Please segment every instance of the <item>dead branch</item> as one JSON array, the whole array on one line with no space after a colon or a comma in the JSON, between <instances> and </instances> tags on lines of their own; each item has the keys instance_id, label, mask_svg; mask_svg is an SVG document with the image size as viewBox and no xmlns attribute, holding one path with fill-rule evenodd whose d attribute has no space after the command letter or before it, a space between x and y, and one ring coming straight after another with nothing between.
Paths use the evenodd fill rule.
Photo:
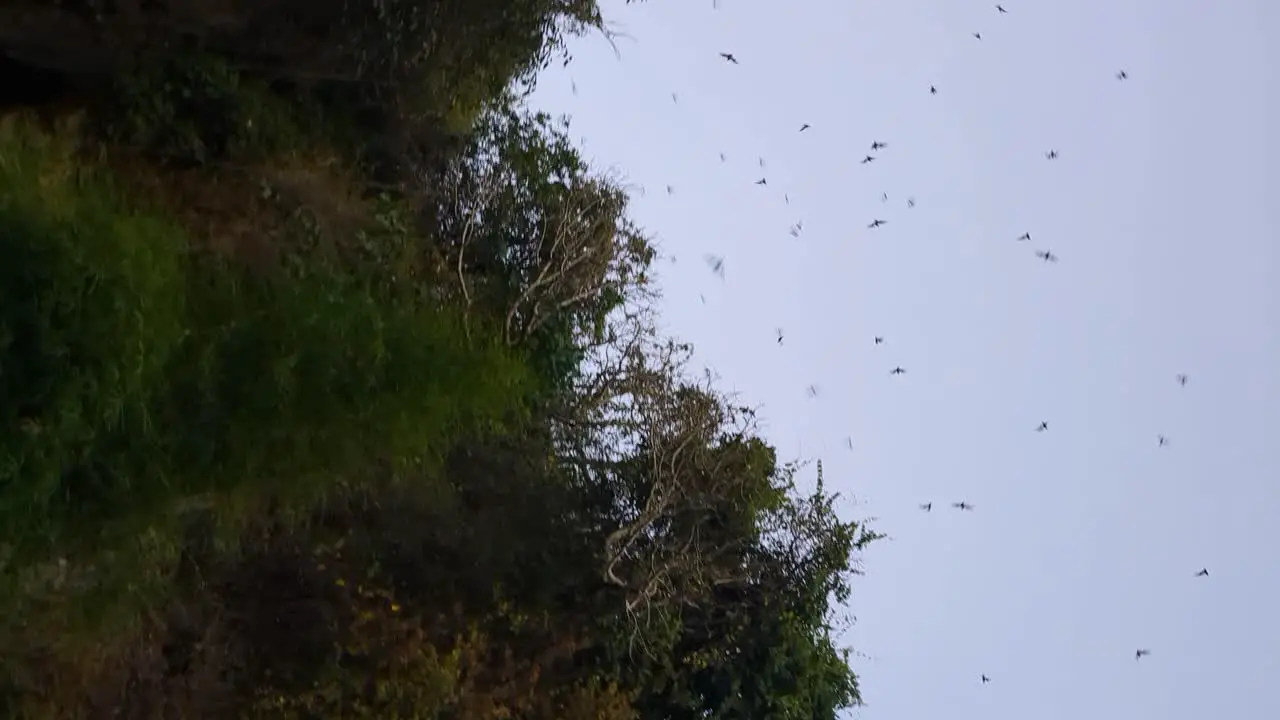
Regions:
<instances>
[{"instance_id":1,"label":"dead branch","mask_svg":"<svg viewBox=\"0 0 1280 720\"><path fill-rule=\"evenodd\" d=\"M499 191L499 184L491 173L480 177L477 182L468 183L459 178L457 182L452 183L452 195L454 216L465 218L457 240L455 266L458 284L468 311L465 317L465 329L470 339L470 309L473 301L465 268L465 261L467 250L473 239L483 210L490 206Z\"/></svg>"},{"instance_id":2,"label":"dead branch","mask_svg":"<svg viewBox=\"0 0 1280 720\"><path fill-rule=\"evenodd\" d=\"M537 259L537 268L507 311L505 327L508 344L515 345L525 340L558 313L598 297L611 286L618 287L618 280L611 271L619 260L618 239L622 202L600 180L589 180L569 190L560 207L555 210L554 218L544 222L533 245L532 256Z\"/></svg>"}]
</instances>

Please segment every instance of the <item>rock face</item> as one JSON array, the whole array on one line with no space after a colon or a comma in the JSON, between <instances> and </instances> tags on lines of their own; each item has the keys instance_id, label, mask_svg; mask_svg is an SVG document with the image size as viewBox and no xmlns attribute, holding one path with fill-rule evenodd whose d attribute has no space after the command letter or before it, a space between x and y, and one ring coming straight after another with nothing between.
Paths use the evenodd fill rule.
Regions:
<instances>
[{"instance_id":1,"label":"rock face","mask_svg":"<svg viewBox=\"0 0 1280 720\"><path fill-rule=\"evenodd\" d=\"M272 68L289 67L291 73L343 75L354 73L350 53L344 53L344 0L60 0L0 0L0 114L22 107L43 110L54 104L85 104L69 98L104 88L108 79L139 63L195 49L212 51L231 62L271 73Z\"/></svg>"},{"instance_id":2,"label":"rock face","mask_svg":"<svg viewBox=\"0 0 1280 720\"><path fill-rule=\"evenodd\" d=\"M292 67L309 66L311 70L335 72L353 59L348 42L359 24L352 19L371 19L364 3L349 3L344 0L5 0L0 3L0 53L28 64L74 74L100 73L135 59L138 53L163 53L198 47L215 51L220 55L262 65L288 64ZM419 24L427 18L416 8L406 16L409 24Z\"/></svg>"},{"instance_id":3,"label":"rock face","mask_svg":"<svg viewBox=\"0 0 1280 720\"><path fill-rule=\"evenodd\" d=\"M0 52L15 61L49 69L56 69L66 72L90 72L100 65L106 53L106 47L90 16L64 6L72 3L56 3L17 0L0 6Z\"/></svg>"}]
</instances>

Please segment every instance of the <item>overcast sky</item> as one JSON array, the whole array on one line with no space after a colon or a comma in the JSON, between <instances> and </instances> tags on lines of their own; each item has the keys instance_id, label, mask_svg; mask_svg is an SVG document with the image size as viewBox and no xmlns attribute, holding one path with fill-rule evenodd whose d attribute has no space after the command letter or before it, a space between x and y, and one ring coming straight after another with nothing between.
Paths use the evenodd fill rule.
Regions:
<instances>
[{"instance_id":1,"label":"overcast sky","mask_svg":"<svg viewBox=\"0 0 1280 720\"><path fill-rule=\"evenodd\" d=\"M1007 0L1007 15L980 0L717 0L654 0L631 6L606 1L621 57L598 35L576 44L573 64L547 72L534 102L555 114L569 114L590 158L647 191L634 199L634 216L678 262L663 264L664 320L744 401L763 404L768 436L783 457L823 459L828 484L844 493L849 517L873 516L892 539L872 549L850 607L859 620L852 634L869 720L937 718L1280 718L1280 568L1275 514L1280 496L1280 331L1277 326L1280 225L1276 99L1280 76L1280 3L1273 0ZM723 282L702 262L706 253L725 257ZM873 140L888 143L872 164L859 164ZM948 507L960 499L975 504L971 514Z\"/></svg>"}]
</instances>

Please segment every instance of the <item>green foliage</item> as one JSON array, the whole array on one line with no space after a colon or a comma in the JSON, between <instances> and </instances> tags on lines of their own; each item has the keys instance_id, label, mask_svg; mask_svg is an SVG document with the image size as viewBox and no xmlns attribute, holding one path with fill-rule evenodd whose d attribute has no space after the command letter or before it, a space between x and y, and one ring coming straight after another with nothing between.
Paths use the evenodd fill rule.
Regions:
<instances>
[{"instance_id":1,"label":"green foliage","mask_svg":"<svg viewBox=\"0 0 1280 720\"><path fill-rule=\"evenodd\" d=\"M265 83L247 78L227 61L208 55L176 55L160 63L143 65L131 74L120 77L112 91L115 102L102 122L110 139L174 161L201 164L230 157L242 158L288 150L298 145L303 135L288 104L273 94Z\"/></svg>"},{"instance_id":2,"label":"green foliage","mask_svg":"<svg viewBox=\"0 0 1280 720\"><path fill-rule=\"evenodd\" d=\"M794 482L797 466L774 467L773 451L754 439L745 444L747 463L766 480L751 504L730 506L744 512L736 528L720 526L740 543L734 560L753 568L748 582L718 585L704 601L672 612L657 623L641 653L629 647L635 638L623 635L627 644L612 645L597 659L638 689L636 705L642 718L661 719L834 718L839 711L861 702L856 678L848 664L847 653L835 645L833 622L836 603L846 602L857 555L879 537L875 532L835 516L834 499L820 485L809 495L798 495Z\"/></svg>"},{"instance_id":3,"label":"green foliage","mask_svg":"<svg viewBox=\"0 0 1280 720\"><path fill-rule=\"evenodd\" d=\"M14 717L151 716L281 718L351 717L558 720L829 719L859 700L857 680L834 636L859 555L878 535L836 515L832 494L797 490L795 474L727 399L685 377L683 346L658 339L647 281L656 252L629 219L626 191L588 166L568 137L566 123L521 107L519 95L574 31L603 26L593 0L285 0L237 7L195 54L158 51L178 44L157 22L134 69L116 76L110 106L89 108L106 151L10 122L0 131L0 462L0 712Z\"/></svg>"},{"instance_id":4,"label":"green foliage","mask_svg":"<svg viewBox=\"0 0 1280 720\"><path fill-rule=\"evenodd\" d=\"M589 345L603 341L606 319L628 301L643 298L647 272L656 254L651 245L626 218L628 197L617 184L592 172L568 137L568 121L523 109L508 95L482 116L466 148L443 178L455 190L435 208L446 253L461 254L462 265L474 276L472 294L493 312L507 315L508 335L528 348L536 372L554 388L561 388L582 361Z\"/></svg>"},{"instance_id":5,"label":"green foliage","mask_svg":"<svg viewBox=\"0 0 1280 720\"><path fill-rule=\"evenodd\" d=\"M357 76L417 81L416 89L405 95L412 113L438 117L446 131L461 134L469 130L485 103L503 93L514 82L532 82L534 73L563 50L563 34L601 23L594 0L411 0L369 0L347 3L342 21ZM442 25L453 30L448 36L435 31Z\"/></svg>"},{"instance_id":6,"label":"green foliage","mask_svg":"<svg viewBox=\"0 0 1280 720\"><path fill-rule=\"evenodd\" d=\"M52 543L72 521L83 516L114 487L121 490L158 472L147 445L163 427L153 413L155 394L162 390L167 369L187 338L183 233L164 221L130 211L107 182L73 163L70 144L32 131L27 124L8 119L0 125L0 250L7 260L0 264L0 441L0 527L4 527L8 552L17 554ZM123 458L107 452L124 437L132 438L135 453Z\"/></svg>"},{"instance_id":7,"label":"green foliage","mask_svg":"<svg viewBox=\"0 0 1280 720\"><path fill-rule=\"evenodd\" d=\"M174 378L176 403L171 409L173 421L192 425L192 430L174 450L195 469L204 469L221 483L234 483L247 476L267 479L346 475L376 457L419 457L449 440L434 434L443 427L458 433L487 431L478 421L494 418L520 396L520 369L495 343L469 342L459 317L433 306L385 300L370 292L361 281L321 272L283 282L253 281L226 269L209 273L204 282L194 283L203 317Z\"/></svg>"},{"instance_id":8,"label":"green foliage","mask_svg":"<svg viewBox=\"0 0 1280 720\"><path fill-rule=\"evenodd\" d=\"M132 213L88 167L70 173L60 146L28 128L7 124L0 147L0 224L8 258L3 270L3 449L0 484L8 550L15 557L57 548L71 536L95 544L107 529L134 533L176 501L212 491L314 500L342 479L365 473L374 460L413 461L439 457L457 436L487 432L519 405L523 370L497 337L442 306L385 295L362 280L321 269L283 281L217 262L186 268L181 231L168 224Z\"/></svg>"}]
</instances>

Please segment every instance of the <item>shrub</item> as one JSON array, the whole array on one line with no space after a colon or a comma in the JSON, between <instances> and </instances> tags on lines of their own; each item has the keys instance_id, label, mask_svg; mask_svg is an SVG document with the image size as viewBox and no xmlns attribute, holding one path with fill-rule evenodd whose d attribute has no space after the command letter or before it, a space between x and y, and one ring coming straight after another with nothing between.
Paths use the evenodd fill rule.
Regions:
<instances>
[{"instance_id":1,"label":"shrub","mask_svg":"<svg viewBox=\"0 0 1280 720\"><path fill-rule=\"evenodd\" d=\"M201 272L190 301L199 310L192 336L174 370L171 421L183 429L172 450L193 477L211 483L191 490L231 489L252 478L281 492L352 476L382 460L415 460L440 453L460 434L487 430L521 400L522 368L519 359L505 352L496 337L477 329L470 340L462 316L445 308L380 294L364 281L321 269L290 278L257 278L228 266Z\"/></svg>"},{"instance_id":2,"label":"shrub","mask_svg":"<svg viewBox=\"0 0 1280 720\"><path fill-rule=\"evenodd\" d=\"M7 120L0 124L0 267L0 522L9 551L17 554L55 542L72 518L94 513L93 504L119 493L137 493L156 471L148 447L164 432L151 413L155 393L163 388L167 366L182 345L186 329L182 232L165 221L129 210L107 180L73 164L68 132L57 138L38 133L29 122ZM131 447L127 457L103 451L127 433Z\"/></svg>"},{"instance_id":3,"label":"shrub","mask_svg":"<svg viewBox=\"0 0 1280 720\"><path fill-rule=\"evenodd\" d=\"M67 554L83 588L113 583L134 587L163 574L153 563L172 561L180 510L212 505L223 521L275 502L300 514L335 487L370 480L381 469L439 459L459 436L485 433L515 416L524 397L524 362L504 347L498 333L446 306L379 289L376 283L323 265L268 275L207 259L191 263L181 231L164 220L133 211L98 171L83 165L72 172L73 133L45 136L27 122L0 126L0 279L0 524L1 597L6 603L43 562ZM157 550L148 558L134 552L140 540Z\"/></svg>"},{"instance_id":4,"label":"shrub","mask_svg":"<svg viewBox=\"0 0 1280 720\"><path fill-rule=\"evenodd\" d=\"M117 78L112 93L114 100L102 119L105 131L112 141L171 160L200 164L233 156L244 158L266 153L288 151L300 145L303 134L293 116L293 109L284 99L273 94L265 82L245 77L225 60L204 54L176 55Z\"/></svg>"}]
</instances>

